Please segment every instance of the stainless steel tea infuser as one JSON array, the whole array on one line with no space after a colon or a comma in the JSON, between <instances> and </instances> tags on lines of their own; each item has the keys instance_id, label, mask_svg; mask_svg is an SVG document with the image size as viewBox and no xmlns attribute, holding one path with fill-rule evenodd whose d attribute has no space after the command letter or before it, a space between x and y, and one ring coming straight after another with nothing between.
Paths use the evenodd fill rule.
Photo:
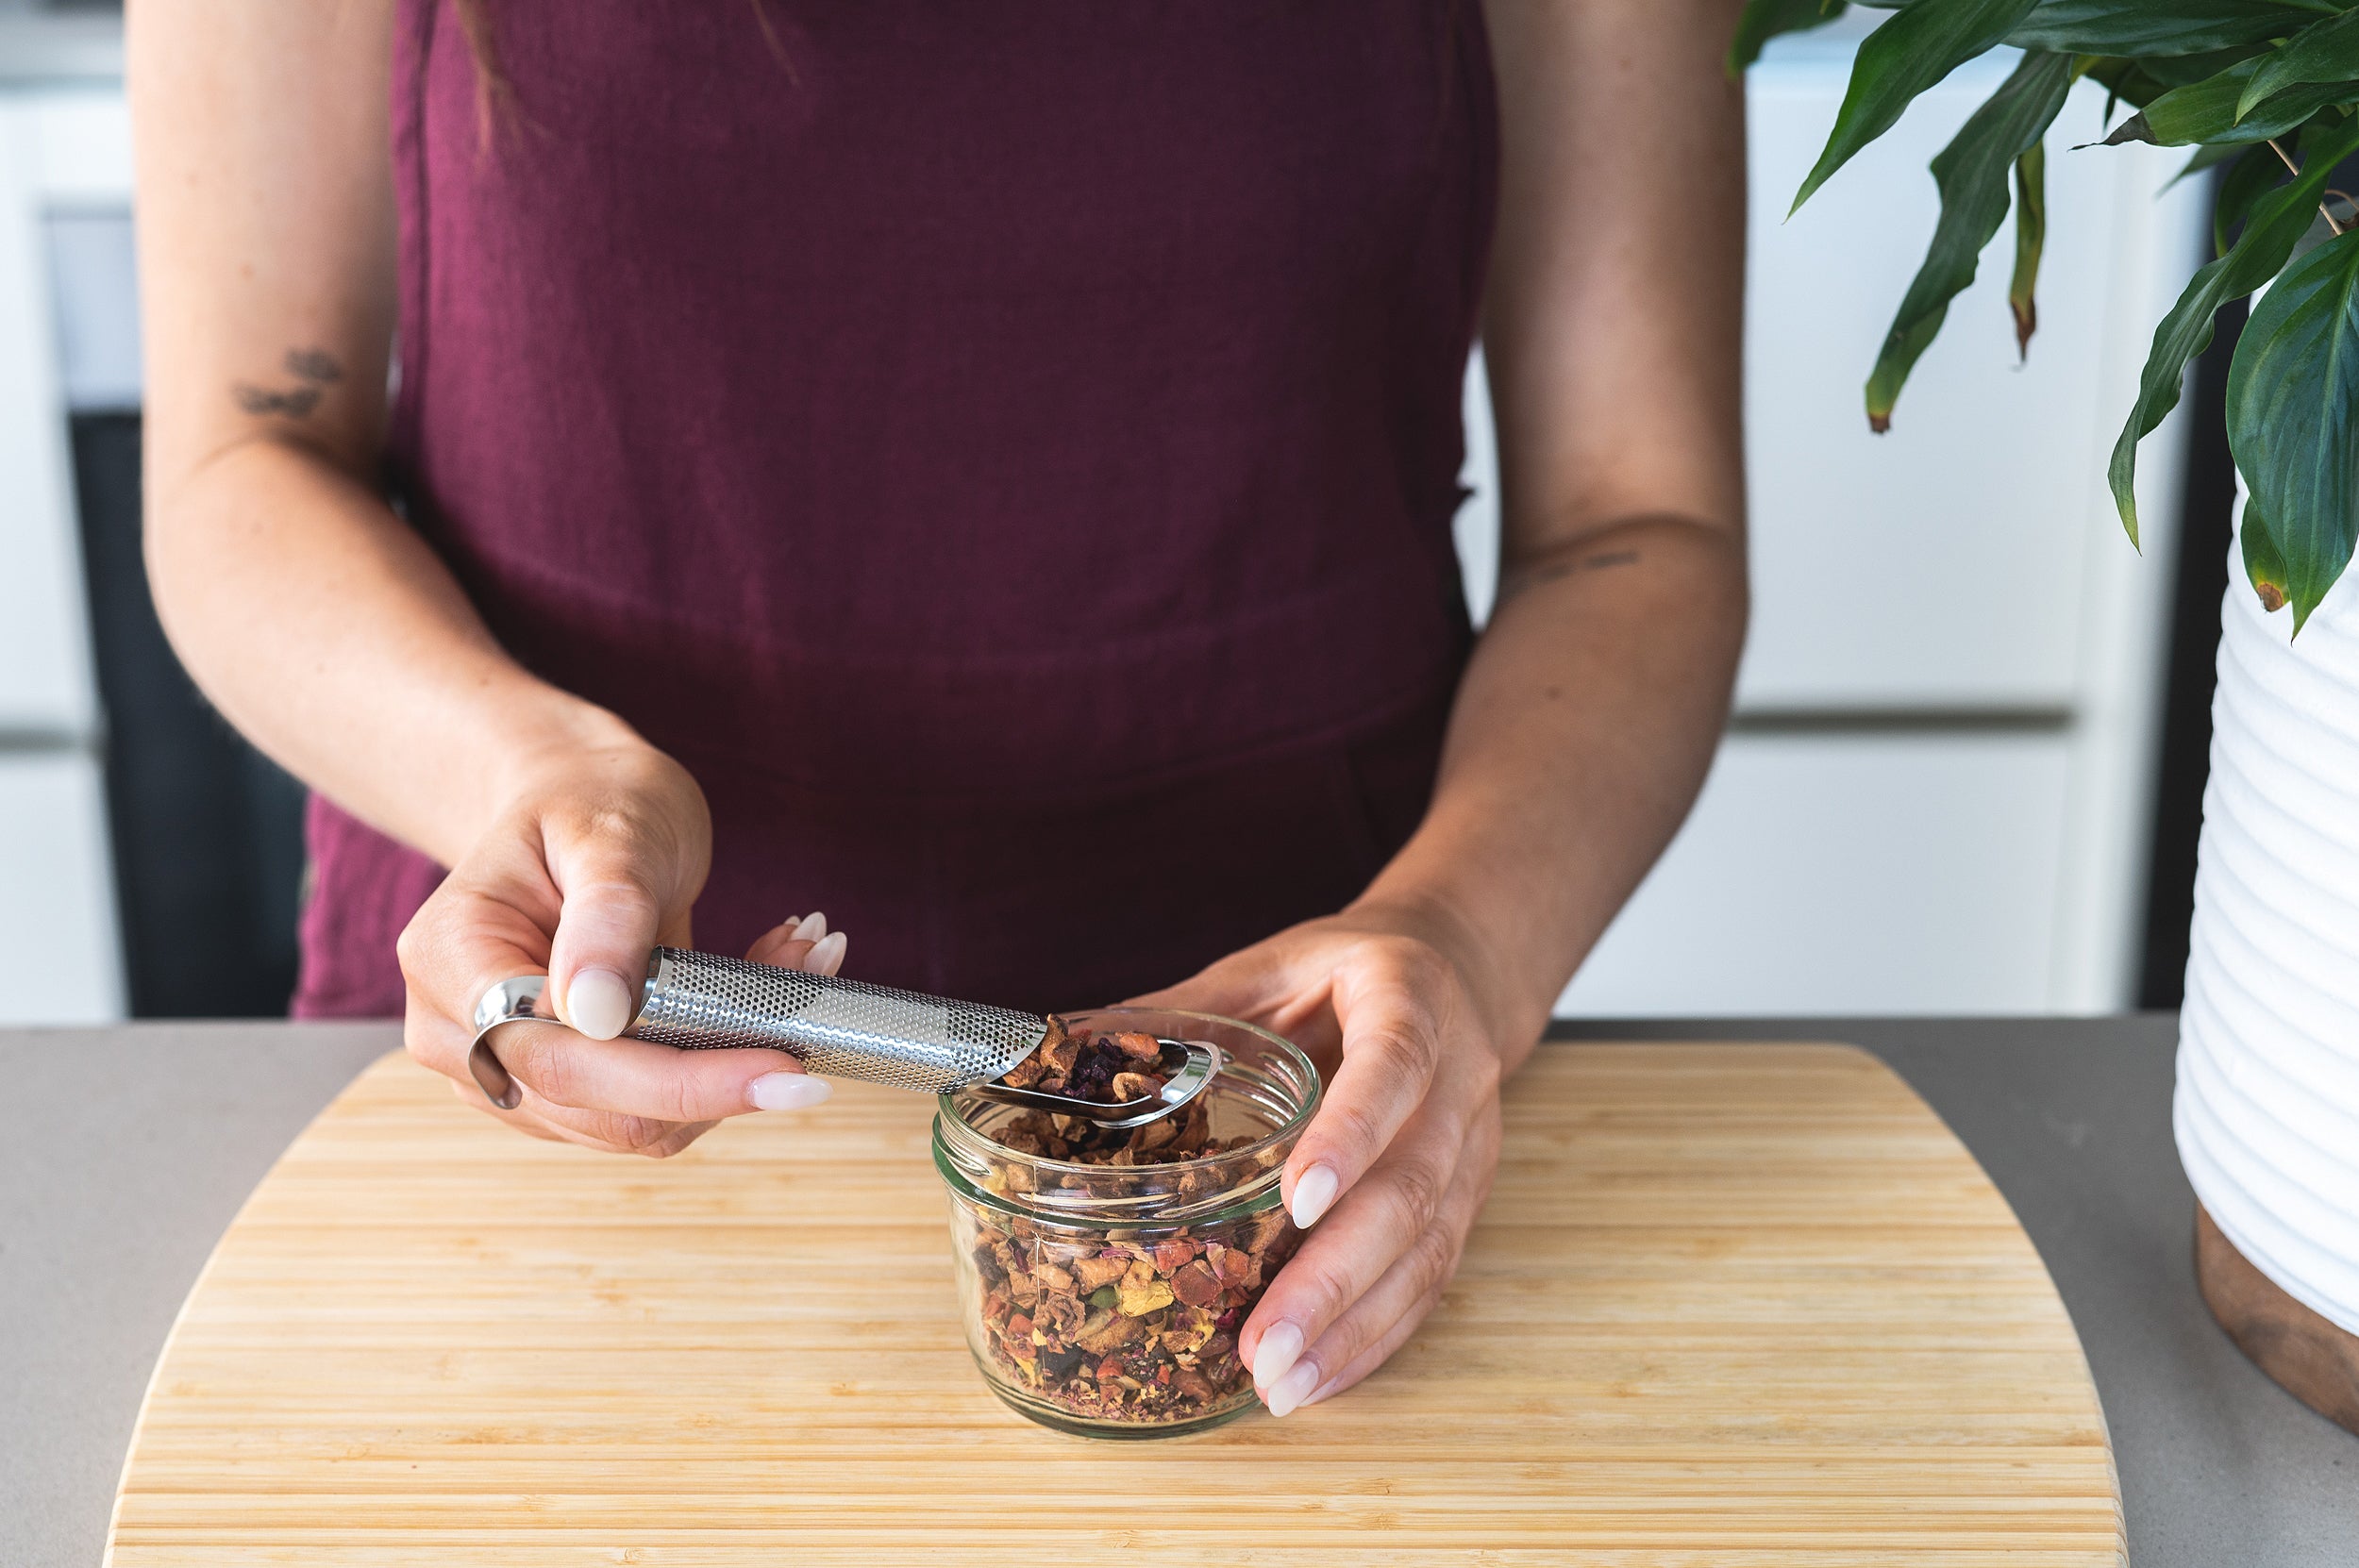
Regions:
<instances>
[{"instance_id":1,"label":"stainless steel tea infuser","mask_svg":"<svg viewBox=\"0 0 2359 1568\"><path fill-rule=\"evenodd\" d=\"M655 949L627 1037L685 1049L767 1048L793 1054L813 1074L876 1082L929 1094L967 1089L981 1096L1116 1127L1138 1126L1169 1114L1199 1094L1220 1065L1218 1050L1208 1043L1161 1040L1163 1090L1151 1096L1109 1105L995 1082L1038 1049L1050 1034L1048 1018L709 954L661 947ZM546 994L545 975L510 978L490 988L475 1009L469 1072L494 1105L512 1109L520 1093L492 1047L492 1036L504 1025L525 1022L559 1024Z\"/></svg>"}]
</instances>

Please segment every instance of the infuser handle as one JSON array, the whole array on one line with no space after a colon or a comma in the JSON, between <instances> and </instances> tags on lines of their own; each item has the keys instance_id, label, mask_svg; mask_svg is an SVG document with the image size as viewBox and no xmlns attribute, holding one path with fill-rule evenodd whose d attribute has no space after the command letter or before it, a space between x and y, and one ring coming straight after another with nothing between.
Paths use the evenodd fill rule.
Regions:
<instances>
[{"instance_id":1,"label":"infuser handle","mask_svg":"<svg viewBox=\"0 0 2359 1568\"><path fill-rule=\"evenodd\" d=\"M639 1015L626 1032L640 1040L694 1049L757 1046L788 1051L820 1075L878 1082L933 1094L997 1079L1041 1044L1048 1030L1045 1017L715 955L658 947L651 959Z\"/></svg>"},{"instance_id":2,"label":"infuser handle","mask_svg":"<svg viewBox=\"0 0 2359 1568\"><path fill-rule=\"evenodd\" d=\"M1048 1032L1047 1020L1026 1013L704 953L658 946L652 953L638 1011L624 1032L627 1037L686 1049L764 1048L786 1051L817 1075L878 1082L920 1093L938 1093L985 1083L1002 1076L1038 1047ZM554 1022L545 1009L545 976L525 976L495 984L477 1006L470 1071L493 1103L512 1108L515 1090L488 1043L502 1024L523 1021Z\"/></svg>"}]
</instances>

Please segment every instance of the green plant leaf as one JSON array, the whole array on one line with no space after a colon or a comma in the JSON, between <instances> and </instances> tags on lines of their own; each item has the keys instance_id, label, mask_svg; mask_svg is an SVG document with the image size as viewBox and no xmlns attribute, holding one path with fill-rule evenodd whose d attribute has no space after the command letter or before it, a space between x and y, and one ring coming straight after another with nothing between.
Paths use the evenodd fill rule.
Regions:
<instances>
[{"instance_id":1,"label":"green plant leaf","mask_svg":"<svg viewBox=\"0 0 2359 1568\"><path fill-rule=\"evenodd\" d=\"M1891 128L1913 99L1946 77L1958 66L1998 45L2039 0L1915 0L1862 41L1834 126L1822 154L1799 191L1790 211L1797 209L1859 150Z\"/></svg>"},{"instance_id":2,"label":"green plant leaf","mask_svg":"<svg viewBox=\"0 0 2359 1568\"><path fill-rule=\"evenodd\" d=\"M2259 43L2234 48L2182 56L2142 56L2135 58L2080 56L2085 75L2106 85L2109 97L2102 119L2110 121L2116 100L2127 102L2139 110L2169 91L2201 83L2241 61L2265 53L2273 45Z\"/></svg>"},{"instance_id":3,"label":"green plant leaf","mask_svg":"<svg viewBox=\"0 0 2359 1568\"><path fill-rule=\"evenodd\" d=\"M2359 12L2346 12L2308 27L2273 53L2260 58L2235 110L2240 119L2273 94L2302 84L2332 83L2346 84L2359 73Z\"/></svg>"},{"instance_id":4,"label":"green plant leaf","mask_svg":"<svg viewBox=\"0 0 2359 1568\"><path fill-rule=\"evenodd\" d=\"M2198 145L2186 163L2157 192L2158 195L2195 175L2223 163L2230 162L2244 156L2248 149L2234 144Z\"/></svg>"},{"instance_id":5,"label":"green plant leaf","mask_svg":"<svg viewBox=\"0 0 2359 1568\"><path fill-rule=\"evenodd\" d=\"M1739 75L1757 60L1765 44L1778 36L1813 29L1833 21L1847 9L1847 0L1748 0L1727 57L1727 69L1732 77Z\"/></svg>"},{"instance_id":6,"label":"green plant leaf","mask_svg":"<svg viewBox=\"0 0 2359 1568\"><path fill-rule=\"evenodd\" d=\"M2239 526L2239 539L2242 558L2248 579L2267 612L2273 613L2287 602L2287 574L2284 558L2256 503L2248 496Z\"/></svg>"},{"instance_id":7,"label":"green plant leaf","mask_svg":"<svg viewBox=\"0 0 2359 1568\"><path fill-rule=\"evenodd\" d=\"M2263 145L2246 147L2237 157L2237 160L2223 175L2214 201L2214 241L2216 256L2225 254L2230 247L2230 235L2246 220L2256 201L2282 183L2288 172L2274 147Z\"/></svg>"},{"instance_id":8,"label":"green plant leaf","mask_svg":"<svg viewBox=\"0 0 2359 1568\"><path fill-rule=\"evenodd\" d=\"M2247 569L2267 606L2274 590L2293 609L2295 635L2349 563L2359 537L2359 230L2318 244L2285 270L2252 311L2232 359L2226 396L2230 445L2266 525L2273 559L2247 544Z\"/></svg>"},{"instance_id":9,"label":"green plant leaf","mask_svg":"<svg viewBox=\"0 0 2359 1568\"><path fill-rule=\"evenodd\" d=\"M2138 142L2166 145L2252 143L2278 137L2306 123L2323 108L2359 101L2359 81L2350 79L2297 84L2252 106L2247 103L2250 82L2272 56L2249 58L2204 80L2167 92L2153 99L2103 140L2105 146Z\"/></svg>"},{"instance_id":10,"label":"green plant leaf","mask_svg":"<svg viewBox=\"0 0 2359 1568\"><path fill-rule=\"evenodd\" d=\"M2086 63L2085 75L2106 87L2108 96L2100 122L2110 120L2116 102L2125 101L2139 109L2168 88L2153 79L2144 69L2147 62L2133 59L2079 57Z\"/></svg>"},{"instance_id":11,"label":"green plant leaf","mask_svg":"<svg viewBox=\"0 0 2359 1568\"><path fill-rule=\"evenodd\" d=\"M1941 329L1949 302L1974 280L1980 252L1987 245L2009 209L2008 175L2017 159L2035 147L2066 101L2075 76L2070 57L2032 52L2023 56L2011 75L1969 118L1931 165L1941 195L1941 214L1927 256L1905 295L1866 383L1865 403L1871 428L1880 432L1889 427L1891 409L1913 365Z\"/></svg>"},{"instance_id":12,"label":"green plant leaf","mask_svg":"<svg viewBox=\"0 0 2359 1568\"><path fill-rule=\"evenodd\" d=\"M2302 172L2290 182L2257 198L2241 234L2226 253L2198 271L2169 312L2157 326L2130 417L2115 446L2109 465L2108 479L2124 525L2133 542L2139 538L2133 480L2136 444L2178 404L2185 364L2209 344L2218 306L2250 293L2279 272L2315 219L2317 205L2335 164L2359 148L2359 119L2350 119L2305 136Z\"/></svg>"},{"instance_id":13,"label":"green plant leaf","mask_svg":"<svg viewBox=\"0 0 2359 1568\"><path fill-rule=\"evenodd\" d=\"M2045 158L2044 143L2037 141L2016 160L2016 258L2008 296L2018 342L2019 362L2028 359L2028 345L2037 327L2035 292L2046 230L2044 181Z\"/></svg>"},{"instance_id":14,"label":"green plant leaf","mask_svg":"<svg viewBox=\"0 0 2359 1568\"><path fill-rule=\"evenodd\" d=\"M2272 45L2263 42L2228 49L2181 56L2147 56L2138 60L2141 70L2167 89L2192 85L2212 76L2243 59L2266 53Z\"/></svg>"},{"instance_id":15,"label":"green plant leaf","mask_svg":"<svg viewBox=\"0 0 2359 1568\"><path fill-rule=\"evenodd\" d=\"M2044 0L2005 40L2021 47L2099 56L2167 56L2199 54L2287 38L2322 17L2339 13L2347 7L2328 0Z\"/></svg>"}]
</instances>

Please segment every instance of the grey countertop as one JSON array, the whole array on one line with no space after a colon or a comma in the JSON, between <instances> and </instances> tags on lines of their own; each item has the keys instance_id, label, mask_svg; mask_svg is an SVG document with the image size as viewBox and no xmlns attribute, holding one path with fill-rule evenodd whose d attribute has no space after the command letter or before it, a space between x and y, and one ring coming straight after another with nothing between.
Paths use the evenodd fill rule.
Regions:
<instances>
[{"instance_id":1,"label":"grey countertop","mask_svg":"<svg viewBox=\"0 0 2359 1568\"><path fill-rule=\"evenodd\" d=\"M2247 1364L2207 1317L2191 1277L2192 1197L2171 1147L2168 1118L2174 1021L2151 1016L2098 1020L1729 1021L1559 1026L1568 1038L1831 1039L1862 1044L1891 1063L1942 1114L1996 1179L2045 1258L2084 1342L2116 1445L2135 1568L2317 1568L2359 1564L2359 1442L2304 1410ZM0 1566L89 1568L99 1561L111 1495L144 1385L178 1305L237 1207L299 1129L361 1066L398 1042L390 1025L176 1024L0 1033L0 1067L9 1134L0 1144Z\"/></svg>"}]
</instances>

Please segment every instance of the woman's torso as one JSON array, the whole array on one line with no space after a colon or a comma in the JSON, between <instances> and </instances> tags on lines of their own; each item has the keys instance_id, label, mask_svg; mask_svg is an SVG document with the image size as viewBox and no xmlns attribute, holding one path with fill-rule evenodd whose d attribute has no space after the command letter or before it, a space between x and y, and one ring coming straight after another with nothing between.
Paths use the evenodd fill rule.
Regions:
<instances>
[{"instance_id":1,"label":"woman's torso","mask_svg":"<svg viewBox=\"0 0 2359 1568\"><path fill-rule=\"evenodd\" d=\"M697 912L699 944L734 949L778 918L826 907L865 976L1047 1007L1166 982L1227 947L1347 900L1415 821L1467 635L1448 534L1460 459L1459 388L1489 236L1495 131L1478 7L1471 0L1209 1L949 8L919 0L689 7L487 5L505 94L482 130L475 64L448 9L408 0L395 52L393 132L402 220L402 377L392 442L397 490L507 647L530 669L621 713L698 776L715 809L714 870ZM323 807L313 825L321 876L303 1001L310 1010L365 1010L369 947L397 929L434 875Z\"/></svg>"}]
</instances>

